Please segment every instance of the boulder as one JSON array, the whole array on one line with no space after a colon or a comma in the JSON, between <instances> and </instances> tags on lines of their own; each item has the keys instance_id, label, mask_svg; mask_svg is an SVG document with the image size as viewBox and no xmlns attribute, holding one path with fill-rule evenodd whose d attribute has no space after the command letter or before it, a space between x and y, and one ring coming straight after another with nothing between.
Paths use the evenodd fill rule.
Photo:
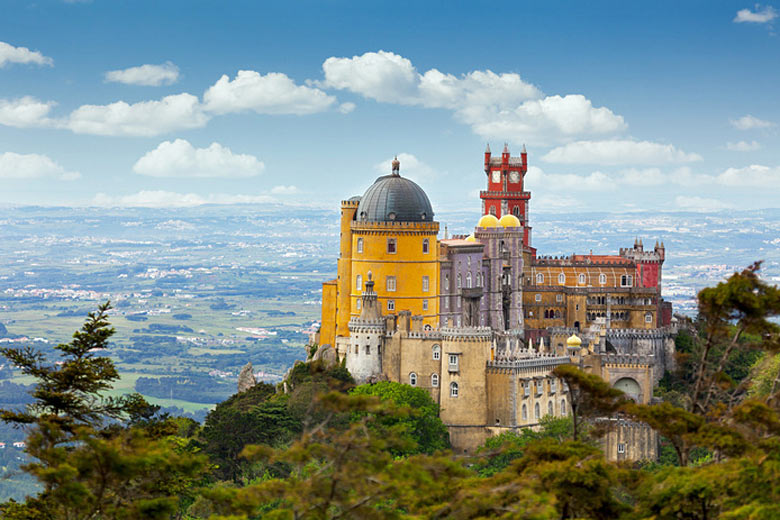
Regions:
<instances>
[{"instance_id":1,"label":"boulder","mask_svg":"<svg viewBox=\"0 0 780 520\"><path fill-rule=\"evenodd\" d=\"M323 365L327 368L335 366L338 362L338 357L335 348L328 344L326 344L319 347L312 358L312 361L321 361Z\"/></svg>"},{"instance_id":2,"label":"boulder","mask_svg":"<svg viewBox=\"0 0 780 520\"><path fill-rule=\"evenodd\" d=\"M250 361L241 369L238 379L238 393L243 392L253 387L257 384L256 380L254 376L253 367Z\"/></svg>"}]
</instances>

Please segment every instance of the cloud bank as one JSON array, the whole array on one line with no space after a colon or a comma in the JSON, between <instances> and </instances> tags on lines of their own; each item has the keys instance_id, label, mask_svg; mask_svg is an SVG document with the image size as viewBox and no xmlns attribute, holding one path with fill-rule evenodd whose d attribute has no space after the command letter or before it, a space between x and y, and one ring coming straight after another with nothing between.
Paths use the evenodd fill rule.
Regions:
<instances>
[{"instance_id":1,"label":"cloud bank","mask_svg":"<svg viewBox=\"0 0 780 520\"><path fill-rule=\"evenodd\" d=\"M166 141L159 144L157 148L147 153L138 160L133 167L133 171L141 175L156 177L189 177L212 178L239 178L259 175L264 170L264 164L252 155L242 154L235 154L228 148L214 141L208 148L195 148L186 140L177 138L174 142Z\"/></svg>"}]
</instances>

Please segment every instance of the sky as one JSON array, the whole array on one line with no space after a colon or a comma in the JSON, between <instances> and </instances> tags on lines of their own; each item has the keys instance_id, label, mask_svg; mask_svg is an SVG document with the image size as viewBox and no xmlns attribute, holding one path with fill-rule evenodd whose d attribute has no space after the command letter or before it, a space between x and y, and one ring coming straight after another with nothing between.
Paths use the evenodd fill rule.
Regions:
<instances>
[{"instance_id":1,"label":"sky","mask_svg":"<svg viewBox=\"0 0 780 520\"><path fill-rule=\"evenodd\" d=\"M486 143L498 154L506 142L514 156L526 144L529 166L524 185L532 192L531 212L729 210L780 207L780 6L727 1L581 2L341 1L125 0L0 0L0 205L178 207L214 203L287 204L293 207L337 208L340 200L363 193L377 177L388 173L393 155L401 160L401 173L424 187L436 211L480 210L478 191L487 184L482 164Z\"/></svg>"}]
</instances>

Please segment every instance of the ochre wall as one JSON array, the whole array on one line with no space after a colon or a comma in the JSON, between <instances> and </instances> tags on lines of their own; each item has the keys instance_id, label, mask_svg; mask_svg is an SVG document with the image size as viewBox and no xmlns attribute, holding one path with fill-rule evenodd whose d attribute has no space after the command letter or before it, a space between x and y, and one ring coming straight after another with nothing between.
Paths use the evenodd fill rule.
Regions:
<instances>
[{"instance_id":1,"label":"ochre wall","mask_svg":"<svg viewBox=\"0 0 780 520\"><path fill-rule=\"evenodd\" d=\"M335 347L336 308L337 306L337 279L322 283L322 311L320 331L320 345L330 344Z\"/></svg>"}]
</instances>

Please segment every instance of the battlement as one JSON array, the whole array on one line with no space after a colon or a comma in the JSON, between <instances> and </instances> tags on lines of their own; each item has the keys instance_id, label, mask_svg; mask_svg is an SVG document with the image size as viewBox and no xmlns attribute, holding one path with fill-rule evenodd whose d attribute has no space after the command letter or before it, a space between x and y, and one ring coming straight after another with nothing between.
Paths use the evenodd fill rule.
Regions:
<instances>
[{"instance_id":1,"label":"battlement","mask_svg":"<svg viewBox=\"0 0 780 520\"><path fill-rule=\"evenodd\" d=\"M534 263L535 266L579 266L583 267L602 266L613 266L618 265L628 267L634 267L634 262L629 259L618 256L594 255L578 255L574 254L570 256L537 256Z\"/></svg>"},{"instance_id":2,"label":"battlement","mask_svg":"<svg viewBox=\"0 0 780 520\"><path fill-rule=\"evenodd\" d=\"M601 359L604 365L636 366L650 366L655 364L654 356L652 354L648 355L632 354L602 354Z\"/></svg>"},{"instance_id":3,"label":"battlement","mask_svg":"<svg viewBox=\"0 0 780 520\"><path fill-rule=\"evenodd\" d=\"M438 234L439 226L439 222L408 222L400 221L396 222L388 221L384 222L362 221L357 220L350 223L351 229L356 232L364 231L365 232L370 232L374 231L379 232L385 231L394 232L402 232L406 230L413 232L423 232L433 234Z\"/></svg>"},{"instance_id":4,"label":"battlement","mask_svg":"<svg viewBox=\"0 0 780 520\"><path fill-rule=\"evenodd\" d=\"M674 334L673 330L665 327L666 328L650 329L606 329L606 335L607 339L662 339L670 336Z\"/></svg>"},{"instance_id":5,"label":"battlement","mask_svg":"<svg viewBox=\"0 0 780 520\"><path fill-rule=\"evenodd\" d=\"M498 370L499 369L519 369L542 368L553 368L562 365L571 363L571 359L567 356L561 356L542 354L538 354L533 357L514 359L498 359L487 361L486 365L488 369Z\"/></svg>"}]
</instances>

